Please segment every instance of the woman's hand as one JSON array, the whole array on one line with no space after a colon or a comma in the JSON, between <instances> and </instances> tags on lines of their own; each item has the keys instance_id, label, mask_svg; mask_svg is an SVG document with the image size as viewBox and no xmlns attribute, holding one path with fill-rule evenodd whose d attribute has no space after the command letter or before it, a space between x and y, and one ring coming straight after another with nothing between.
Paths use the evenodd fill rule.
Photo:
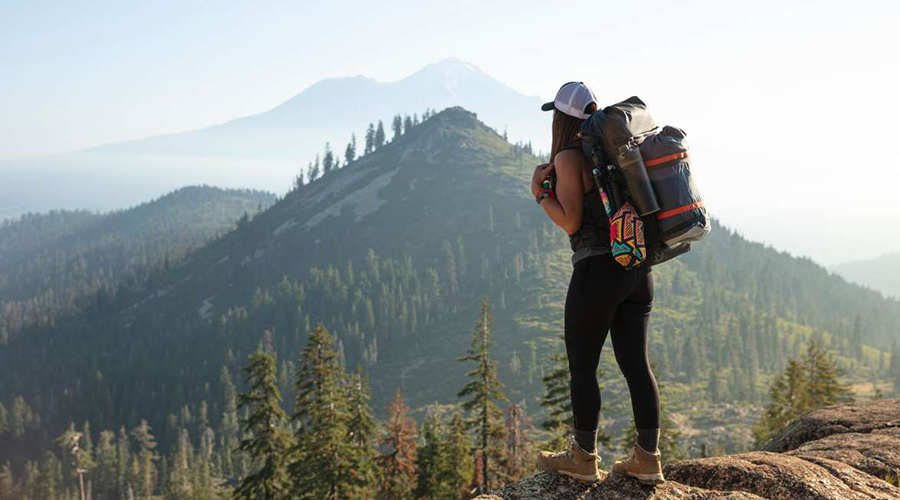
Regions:
<instances>
[{"instance_id":1,"label":"woman's hand","mask_svg":"<svg viewBox=\"0 0 900 500\"><path fill-rule=\"evenodd\" d=\"M541 188L542 182L548 177L550 173L555 167L555 163L545 163L536 166L531 183L531 189L533 196L537 196Z\"/></svg>"}]
</instances>

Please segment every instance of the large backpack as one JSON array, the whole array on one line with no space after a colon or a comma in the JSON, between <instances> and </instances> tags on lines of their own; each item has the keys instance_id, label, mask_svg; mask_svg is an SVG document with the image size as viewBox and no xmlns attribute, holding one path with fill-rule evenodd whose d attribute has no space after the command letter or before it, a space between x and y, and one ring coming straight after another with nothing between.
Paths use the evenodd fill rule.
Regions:
<instances>
[{"instance_id":1,"label":"large backpack","mask_svg":"<svg viewBox=\"0 0 900 500\"><path fill-rule=\"evenodd\" d=\"M633 202L617 162L619 149L630 144L638 147L659 207L658 211L641 217L644 227L647 255L642 265L652 266L689 251L692 243L705 237L711 230L710 218L691 175L688 151L684 130L667 125L661 128L656 125L643 102L636 96L598 111L586 118L581 128L583 150L593 167L600 167L601 179L610 199L613 214L627 201Z\"/></svg>"}]
</instances>

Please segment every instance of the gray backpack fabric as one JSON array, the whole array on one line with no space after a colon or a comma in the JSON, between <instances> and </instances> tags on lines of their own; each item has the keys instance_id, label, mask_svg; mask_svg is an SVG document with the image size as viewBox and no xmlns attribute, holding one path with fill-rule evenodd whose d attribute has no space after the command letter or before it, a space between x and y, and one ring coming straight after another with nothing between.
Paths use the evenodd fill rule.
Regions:
<instances>
[{"instance_id":1,"label":"gray backpack fabric","mask_svg":"<svg viewBox=\"0 0 900 500\"><path fill-rule=\"evenodd\" d=\"M620 147L630 143L638 145L660 210L643 217L648 256L644 265L658 264L690 250L691 243L707 236L711 229L710 218L691 174L685 132L677 127L665 126L661 128L656 125L643 102L636 96L595 112L584 121L581 131L584 152L594 167L601 167L603 181L612 203L612 212L616 211L630 196L615 163Z\"/></svg>"}]
</instances>

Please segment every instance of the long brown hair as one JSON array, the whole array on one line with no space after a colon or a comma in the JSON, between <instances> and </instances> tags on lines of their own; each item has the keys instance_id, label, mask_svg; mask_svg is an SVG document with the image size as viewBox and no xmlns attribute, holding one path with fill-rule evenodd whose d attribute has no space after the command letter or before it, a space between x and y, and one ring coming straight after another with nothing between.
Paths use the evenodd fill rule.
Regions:
<instances>
[{"instance_id":1,"label":"long brown hair","mask_svg":"<svg viewBox=\"0 0 900 500\"><path fill-rule=\"evenodd\" d=\"M550 156L550 162L553 162L556 155L562 147L576 140L580 137L580 130L583 120L554 109L552 128L552 138ZM586 107L585 112L589 113L593 113L597 107L595 103L591 103Z\"/></svg>"}]
</instances>

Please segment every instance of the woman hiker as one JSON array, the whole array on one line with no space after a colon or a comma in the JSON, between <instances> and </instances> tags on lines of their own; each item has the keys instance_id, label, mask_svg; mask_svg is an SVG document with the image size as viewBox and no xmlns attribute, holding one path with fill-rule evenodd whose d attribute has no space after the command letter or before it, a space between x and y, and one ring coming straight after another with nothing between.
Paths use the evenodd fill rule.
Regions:
<instances>
[{"instance_id":1,"label":"woman hiker","mask_svg":"<svg viewBox=\"0 0 900 500\"><path fill-rule=\"evenodd\" d=\"M593 185L590 165L580 146L580 127L585 118L598 109L596 98L590 87L581 82L568 82L559 89L554 100L543 105L541 110L553 112L550 162L536 167L531 183L532 194L551 220L568 234L573 252L573 269L565 301L564 334L569 370L574 429L565 451L542 451L539 456L539 467L546 472L563 474L591 482L599 480L596 440L601 398L596 372L607 333L611 332L615 357L630 390L637 439L628 458L614 462L613 472L625 473L649 485L664 482L658 448L659 430L659 396L657 383L649 365L647 350L647 331L653 296L652 274L649 265L627 270L613 259L609 245L609 222L598 191ZM541 187L548 176L556 176L555 193Z\"/></svg>"}]
</instances>

